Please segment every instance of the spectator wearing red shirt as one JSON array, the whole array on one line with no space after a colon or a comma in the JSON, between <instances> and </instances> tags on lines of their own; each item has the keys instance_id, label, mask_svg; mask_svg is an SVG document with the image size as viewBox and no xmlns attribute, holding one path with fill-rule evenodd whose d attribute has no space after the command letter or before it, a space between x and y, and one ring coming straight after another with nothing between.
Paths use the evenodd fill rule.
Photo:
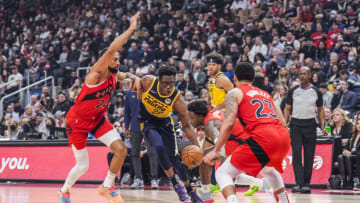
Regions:
<instances>
[{"instance_id":1,"label":"spectator wearing red shirt","mask_svg":"<svg viewBox=\"0 0 360 203\"><path fill-rule=\"evenodd\" d=\"M302 5L301 11L300 9L298 21L301 22L311 22L312 18L312 15L310 11L309 12L309 7L304 5L303 7Z\"/></svg>"},{"instance_id":2,"label":"spectator wearing red shirt","mask_svg":"<svg viewBox=\"0 0 360 203\"><path fill-rule=\"evenodd\" d=\"M327 38L327 43L326 41L327 47L330 51L333 47L338 38L338 35L343 33L343 31L339 28L337 23L335 22L332 23L332 27L331 29L328 33Z\"/></svg>"},{"instance_id":3,"label":"spectator wearing red shirt","mask_svg":"<svg viewBox=\"0 0 360 203\"><path fill-rule=\"evenodd\" d=\"M314 45L317 49L319 43L322 39L324 34L323 31L322 25L319 23L317 23L316 26L316 32L312 33L310 37L313 41L314 39Z\"/></svg>"}]
</instances>

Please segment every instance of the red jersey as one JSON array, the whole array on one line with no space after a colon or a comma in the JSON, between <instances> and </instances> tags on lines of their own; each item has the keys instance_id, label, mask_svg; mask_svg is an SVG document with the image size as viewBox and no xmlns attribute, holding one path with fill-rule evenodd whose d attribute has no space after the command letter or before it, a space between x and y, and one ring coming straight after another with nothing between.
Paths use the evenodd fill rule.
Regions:
<instances>
[{"instance_id":1,"label":"red jersey","mask_svg":"<svg viewBox=\"0 0 360 203\"><path fill-rule=\"evenodd\" d=\"M96 85L87 85L85 82L75 102L75 104L71 110L81 117L87 120L95 120L103 115L107 108L110 102L111 97L115 90L117 81L114 73L111 76L102 82Z\"/></svg>"},{"instance_id":2,"label":"red jersey","mask_svg":"<svg viewBox=\"0 0 360 203\"><path fill-rule=\"evenodd\" d=\"M206 123L212 120L221 120L219 121L224 122L224 112L222 111L210 111L206 116L204 119L204 125L206 125ZM240 136L244 133L244 129L239 120L236 120L236 121L231 134L232 134L232 137L229 138L234 139L240 138Z\"/></svg>"},{"instance_id":3,"label":"red jersey","mask_svg":"<svg viewBox=\"0 0 360 203\"><path fill-rule=\"evenodd\" d=\"M282 125L281 121L277 117L273 100L270 94L250 84L244 84L237 87L243 92L243 97L241 102L238 107L238 116L246 125L245 130L250 131L259 125L266 124Z\"/></svg>"}]
</instances>

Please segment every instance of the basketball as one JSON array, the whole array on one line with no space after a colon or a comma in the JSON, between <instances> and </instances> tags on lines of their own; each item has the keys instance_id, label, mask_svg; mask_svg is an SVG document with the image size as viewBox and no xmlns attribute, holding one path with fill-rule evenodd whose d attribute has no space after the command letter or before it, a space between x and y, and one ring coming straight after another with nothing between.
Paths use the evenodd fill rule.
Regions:
<instances>
[{"instance_id":1,"label":"basketball","mask_svg":"<svg viewBox=\"0 0 360 203\"><path fill-rule=\"evenodd\" d=\"M203 159L203 153L201 149L198 146L194 145L189 145L184 148L182 152L182 156L181 157L183 162L187 167L192 168L199 166Z\"/></svg>"}]
</instances>

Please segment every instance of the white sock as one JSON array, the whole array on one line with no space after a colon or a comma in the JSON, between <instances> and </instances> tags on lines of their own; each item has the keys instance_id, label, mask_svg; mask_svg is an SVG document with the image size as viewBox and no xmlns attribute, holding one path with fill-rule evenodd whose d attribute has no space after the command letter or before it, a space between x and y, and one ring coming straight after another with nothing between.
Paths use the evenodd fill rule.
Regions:
<instances>
[{"instance_id":1,"label":"white sock","mask_svg":"<svg viewBox=\"0 0 360 203\"><path fill-rule=\"evenodd\" d=\"M210 184L206 185L201 184L201 188L200 189L202 193L210 193L211 191Z\"/></svg>"},{"instance_id":2,"label":"white sock","mask_svg":"<svg viewBox=\"0 0 360 203\"><path fill-rule=\"evenodd\" d=\"M286 191L281 192L283 193L278 194L279 199L280 203L289 203L289 201L288 196Z\"/></svg>"},{"instance_id":3,"label":"white sock","mask_svg":"<svg viewBox=\"0 0 360 203\"><path fill-rule=\"evenodd\" d=\"M108 173L103 183L103 187L106 188L112 187L110 186L114 183L115 177L116 179L117 174L114 174L109 171L108 172Z\"/></svg>"},{"instance_id":4,"label":"white sock","mask_svg":"<svg viewBox=\"0 0 360 203\"><path fill-rule=\"evenodd\" d=\"M227 203L238 203L238 200L235 194L228 196L227 199Z\"/></svg>"}]
</instances>

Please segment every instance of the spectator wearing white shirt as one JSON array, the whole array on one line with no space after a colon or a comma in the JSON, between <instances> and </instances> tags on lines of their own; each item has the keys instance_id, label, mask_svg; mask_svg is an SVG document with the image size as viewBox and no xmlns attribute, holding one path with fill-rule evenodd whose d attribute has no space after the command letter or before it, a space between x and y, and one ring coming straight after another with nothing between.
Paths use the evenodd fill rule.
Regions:
<instances>
[{"instance_id":1,"label":"spectator wearing white shirt","mask_svg":"<svg viewBox=\"0 0 360 203\"><path fill-rule=\"evenodd\" d=\"M329 91L328 92L328 87L326 83L321 83L319 87L319 89L322 94L323 99L323 103L324 107L331 108L331 102L333 97L333 93Z\"/></svg>"},{"instance_id":2,"label":"spectator wearing white shirt","mask_svg":"<svg viewBox=\"0 0 360 203\"><path fill-rule=\"evenodd\" d=\"M260 53L264 56L268 55L267 54L268 48L265 44L264 45L262 40L261 37L256 37L255 39L255 43L251 49L249 53L249 58L252 63L254 63L254 59L256 54L259 53Z\"/></svg>"},{"instance_id":3,"label":"spectator wearing white shirt","mask_svg":"<svg viewBox=\"0 0 360 203\"><path fill-rule=\"evenodd\" d=\"M8 80L10 83L8 85L7 89L7 93L10 93L16 90L20 87L21 83L22 83L23 77L18 71L18 67L16 66L12 66L11 71L12 69L12 74L9 76Z\"/></svg>"}]
</instances>

